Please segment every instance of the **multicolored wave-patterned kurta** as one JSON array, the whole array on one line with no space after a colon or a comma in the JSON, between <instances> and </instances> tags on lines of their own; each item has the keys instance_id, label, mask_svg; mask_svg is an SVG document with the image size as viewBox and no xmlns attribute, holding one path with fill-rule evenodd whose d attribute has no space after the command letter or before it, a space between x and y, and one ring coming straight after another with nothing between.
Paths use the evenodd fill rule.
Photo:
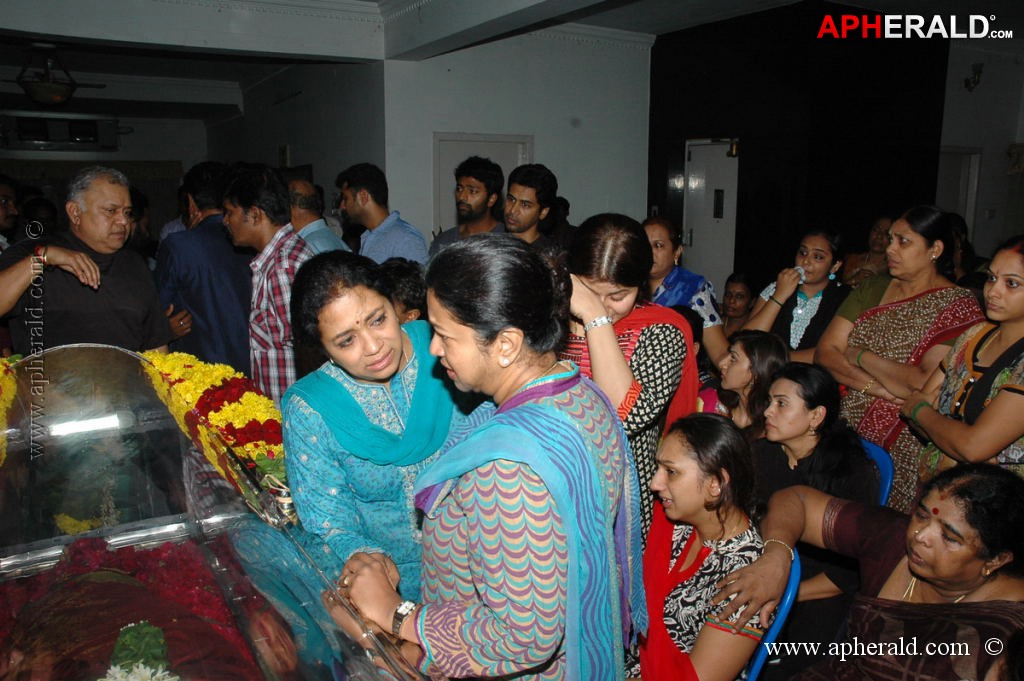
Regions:
<instances>
[{"instance_id":1,"label":"multicolored wave-patterned kurta","mask_svg":"<svg viewBox=\"0 0 1024 681\"><path fill-rule=\"evenodd\" d=\"M575 370L536 382L501 406L495 417L437 461L417 480L417 504L424 512L423 606L417 616L417 635L424 651L423 670L433 667L451 677L516 675L516 679L617 679L623 674L624 632L647 626L639 573L639 527L636 478L627 443L615 413L601 393Z\"/></svg>"}]
</instances>

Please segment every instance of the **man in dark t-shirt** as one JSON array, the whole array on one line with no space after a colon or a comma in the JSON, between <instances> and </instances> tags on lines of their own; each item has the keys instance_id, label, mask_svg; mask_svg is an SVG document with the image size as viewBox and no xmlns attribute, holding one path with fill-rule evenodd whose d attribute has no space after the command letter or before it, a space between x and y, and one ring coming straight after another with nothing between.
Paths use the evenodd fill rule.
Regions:
<instances>
[{"instance_id":1,"label":"man in dark t-shirt","mask_svg":"<svg viewBox=\"0 0 1024 681\"><path fill-rule=\"evenodd\" d=\"M0 256L0 314L8 315L14 352L29 354L60 345L83 342L111 344L135 351L155 349L165 350L171 336L168 321L160 306L155 287L146 264L137 253L123 248L130 231L131 205L128 179L118 171L97 166L84 169L71 181L66 209L71 232L47 235L43 243L29 239L15 244Z\"/></svg>"}]
</instances>

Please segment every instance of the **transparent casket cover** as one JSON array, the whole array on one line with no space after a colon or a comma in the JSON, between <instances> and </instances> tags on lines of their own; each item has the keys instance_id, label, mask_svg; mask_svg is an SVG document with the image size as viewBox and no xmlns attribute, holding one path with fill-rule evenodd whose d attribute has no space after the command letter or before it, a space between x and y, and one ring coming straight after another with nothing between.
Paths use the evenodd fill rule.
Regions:
<instances>
[{"instance_id":1,"label":"transparent casket cover","mask_svg":"<svg viewBox=\"0 0 1024 681\"><path fill-rule=\"evenodd\" d=\"M4 429L0 449L0 677L31 669L41 679L98 679L106 676L113 659L133 659L123 630L141 622L162 632L167 672L183 679L421 679L390 642L367 632L358 637L365 647L336 627L323 602L346 608L323 567L322 545L282 515L272 498L238 468L241 485L227 483L181 431L154 388L145 357L110 346L78 345L57 348L22 359L5 374L0 406ZM227 460L239 461L220 440Z\"/></svg>"}]
</instances>

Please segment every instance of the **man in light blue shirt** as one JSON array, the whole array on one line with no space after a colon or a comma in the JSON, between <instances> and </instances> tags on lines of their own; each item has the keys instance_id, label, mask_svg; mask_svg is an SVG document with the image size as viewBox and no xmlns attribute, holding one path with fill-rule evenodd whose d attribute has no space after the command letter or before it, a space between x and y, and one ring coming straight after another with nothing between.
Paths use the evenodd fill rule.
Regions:
<instances>
[{"instance_id":1,"label":"man in light blue shirt","mask_svg":"<svg viewBox=\"0 0 1024 681\"><path fill-rule=\"evenodd\" d=\"M323 201L312 182L301 179L289 180L289 195L292 227L306 243L314 255L327 251L339 250L350 251L348 247L323 219Z\"/></svg>"},{"instance_id":2,"label":"man in light blue shirt","mask_svg":"<svg viewBox=\"0 0 1024 681\"><path fill-rule=\"evenodd\" d=\"M427 260L427 245L423 233L400 218L399 213L388 209L388 187L384 173L377 166L367 163L360 163L350 167L339 174L336 183L341 192L340 206L343 219L347 222L362 224L368 230L362 235L359 253L379 263L393 257L399 257L425 264Z\"/></svg>"}]
</instances>

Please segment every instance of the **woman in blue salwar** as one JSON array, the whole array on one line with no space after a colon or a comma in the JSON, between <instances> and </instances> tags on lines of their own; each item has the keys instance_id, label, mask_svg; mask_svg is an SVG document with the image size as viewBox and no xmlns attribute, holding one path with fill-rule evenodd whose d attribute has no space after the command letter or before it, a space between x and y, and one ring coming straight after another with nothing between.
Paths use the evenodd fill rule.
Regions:
<instances>
[{"instance_id":1,"label":"woman in blue salwar","mask_svg":"<svg viewBox=\"0 0 1024 681\"><path fill-rule=\"evenodd\" d=\"M335 554L342 564L363 553L382 561L398 581L402 595L415 600L420 594L421 540L413 493L414 480L446 444L471 426L456 405L436 359L429 354L430 329L425 321L400 324L376 264L364 257L335 250L310 259L298 272L292 290L292 327L299 343L320 345L329 359L317 370L292 385L283 401L283 425L287 475L302 526L325 542L322 551ZM480 419L486 417L487 409L477 411ZM336 581L341 573L326 575Z\"/></svg>"}]
</instances>

